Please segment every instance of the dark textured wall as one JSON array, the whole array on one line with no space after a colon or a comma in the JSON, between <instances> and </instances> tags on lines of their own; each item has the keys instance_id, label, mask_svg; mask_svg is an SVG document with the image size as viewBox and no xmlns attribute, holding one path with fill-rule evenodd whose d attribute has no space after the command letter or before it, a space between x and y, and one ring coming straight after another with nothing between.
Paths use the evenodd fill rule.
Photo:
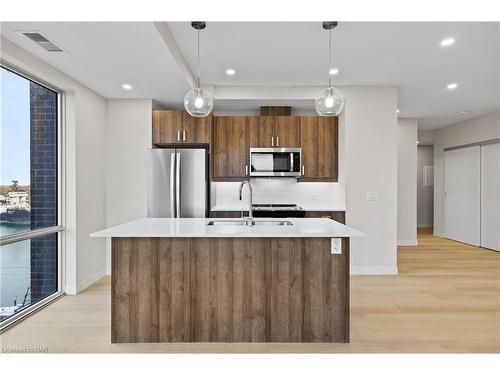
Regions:
<instances>
[{"instance_id":1,"label":"dark textured wall","mask_svg":"<svg viewBox=\"0 0 500 375\"><path fill-rule=\"evenodd\" d=\"M35 229L53 226L57 225L57 97L56 93L34 83L30 83L30 114L31 158L30 162L31 168L31 228ZM57 234L31 239L31 302L33 303L57 291Z\"/></svg>"}]
</instances>

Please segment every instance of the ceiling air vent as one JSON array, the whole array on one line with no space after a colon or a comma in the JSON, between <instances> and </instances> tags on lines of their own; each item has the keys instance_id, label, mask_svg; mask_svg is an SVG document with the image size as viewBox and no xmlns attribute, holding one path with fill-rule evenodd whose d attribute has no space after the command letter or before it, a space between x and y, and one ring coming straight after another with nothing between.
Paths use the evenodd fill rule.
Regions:
<instances>
[{"instance_id":1,"label":"ceiling air vent","mask_svg":"<svg viewBox=\"0 0 500 375\"><path fill-rule=\"evenodd\" d=\"M41 47L50 52L62 52L63 50L58 47L38 32L22 32L22 34L37 44Z\"/></svg>"}]
</instances>

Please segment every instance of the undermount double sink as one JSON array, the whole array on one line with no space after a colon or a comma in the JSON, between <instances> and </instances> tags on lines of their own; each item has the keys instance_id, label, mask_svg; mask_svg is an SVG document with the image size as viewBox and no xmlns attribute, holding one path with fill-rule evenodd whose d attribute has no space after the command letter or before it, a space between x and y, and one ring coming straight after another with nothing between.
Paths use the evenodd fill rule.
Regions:
<instances>
[{"instance_id":1,"label":"undermount double sink","mask_svg":"<svg viewBox=\"0 0 500 375\"><path fill-rule=\"evenodd\" d=\"M228 220L224 219L218 220L213 220L209 221L207 225L212 226L226 225L247 226L263 225L280 226L291 226L294 224L288 220L247 220L245 217L244 219L234 220Z\"/></svg>"}]
</instances>

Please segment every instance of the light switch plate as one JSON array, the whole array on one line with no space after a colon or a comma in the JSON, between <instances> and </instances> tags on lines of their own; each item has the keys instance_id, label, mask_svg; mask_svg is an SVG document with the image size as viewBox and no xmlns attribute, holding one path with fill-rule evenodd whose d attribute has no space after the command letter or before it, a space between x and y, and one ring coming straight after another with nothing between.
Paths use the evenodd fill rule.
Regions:
<instances>
[{"instance_id":1,"label":"light switch plate","mask_svg":"<svg viewBox=\"0 0 500 375\"><path fill-rule=\"evenodd\" d=\"M341 238L332 238L331 241L331 254L342 254L342 243Z\"/></svg>"},{"instance_id":2,"label":"light switch plate","mask_svg":"<svg viewBox=\"0 0 500 375\"><path fill-rule=\"evenodd\" d=\"M380 191L376 190L378 191L367 191L366 196L367 201L379 201L381 196Z\"/></svg>"}]
</instances>

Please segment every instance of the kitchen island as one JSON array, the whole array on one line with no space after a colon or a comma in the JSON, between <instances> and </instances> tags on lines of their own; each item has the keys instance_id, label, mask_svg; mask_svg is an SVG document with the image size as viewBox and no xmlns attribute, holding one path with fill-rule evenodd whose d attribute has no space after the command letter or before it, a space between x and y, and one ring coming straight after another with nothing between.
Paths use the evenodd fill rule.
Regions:
<instances>
[{"instance_id":1,"label":"kitchen island","mask_svg":"<svg viewBox=\"0 0 500 375\"><path fill-rule=\"evenodd\" d=\"M318 218L270 219L255 220L256 225L246 226L243 221L231 219L147 218L120 225L92 234L93 237L112 237L112 343L142 342L349 342L349 238L363 235L359 231L329 219Z\"/></svg>"}]
</instances>

